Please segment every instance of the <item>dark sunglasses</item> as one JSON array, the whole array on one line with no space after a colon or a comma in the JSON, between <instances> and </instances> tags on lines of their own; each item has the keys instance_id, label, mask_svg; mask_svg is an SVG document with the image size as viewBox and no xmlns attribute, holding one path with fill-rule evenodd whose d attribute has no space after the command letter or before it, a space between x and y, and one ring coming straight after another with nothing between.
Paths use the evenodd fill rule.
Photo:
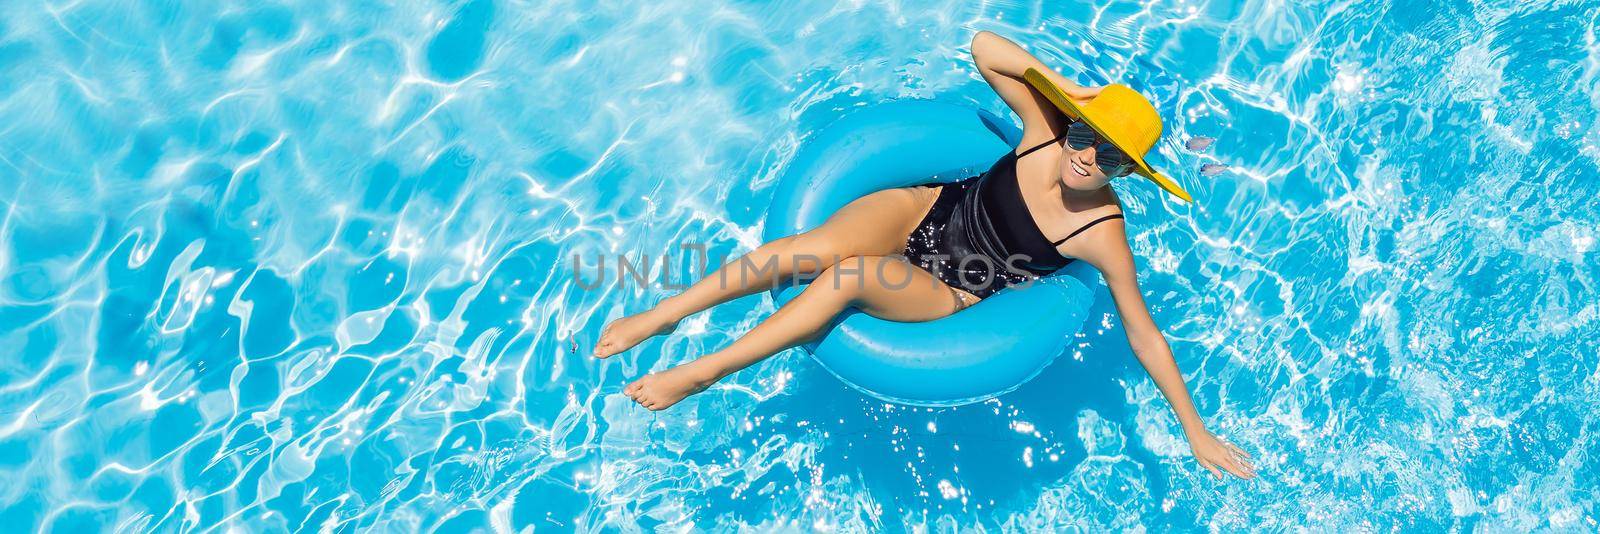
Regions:
<instances>
[{"instance_id":1,"label":"dark sunglasses","mask_svg":"<svg viewBox=\"0 0 1600 534\"><path fill-rule=\"evenodd\" d=\"M1133 163L1130 157L1119 148L1104 139L1085 122L1080 120L1069 123L1066 135L1067 145L1076 150L1082 150L1094 146L1096 153L1096 164L1107 177L1117 177L1130 173L1133 167Z\"/></svg>"}]
</instances>

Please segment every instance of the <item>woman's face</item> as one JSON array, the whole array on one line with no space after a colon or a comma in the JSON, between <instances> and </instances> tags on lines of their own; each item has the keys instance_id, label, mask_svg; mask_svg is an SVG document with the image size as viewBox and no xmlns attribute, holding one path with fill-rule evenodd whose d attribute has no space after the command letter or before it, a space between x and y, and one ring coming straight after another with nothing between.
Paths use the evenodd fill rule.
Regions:
<instances>
[{"instance_id":1,"label":"woman's face","mask_svg":"<svg viewBox=\"0 0 1600 534\"><path fill-rule=\"evenodd\" d=\"M1090 191L1099 189L1108 184L1111 178L1105 174L1095 162L1096 152L1093 145L1081 150L1073 149L1070 144L1063 143L1059 166L1060 182L1066 187L1081 191Z\"/></svg>"}]
</instances>

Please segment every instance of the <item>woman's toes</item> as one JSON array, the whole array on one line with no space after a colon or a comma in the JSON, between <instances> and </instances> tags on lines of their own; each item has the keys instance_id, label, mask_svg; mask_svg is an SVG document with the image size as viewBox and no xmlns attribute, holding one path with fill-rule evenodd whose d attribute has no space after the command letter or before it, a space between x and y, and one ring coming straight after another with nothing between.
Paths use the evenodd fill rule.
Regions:
<instances>
[{"instance_id":1,"label":"woman's toes","mask_svg":"<svg viewBox=\"0 0 1600 534\"><path fill-rule=\"evenodd\" d=\"M598 358L606 358L630 349L649 338L669 332L675 327L676 321L668 321L652 310L642 313L617 319L606 325L602 330L600 341L595 347L593 355Z\"/></svg>"}]
</instances>

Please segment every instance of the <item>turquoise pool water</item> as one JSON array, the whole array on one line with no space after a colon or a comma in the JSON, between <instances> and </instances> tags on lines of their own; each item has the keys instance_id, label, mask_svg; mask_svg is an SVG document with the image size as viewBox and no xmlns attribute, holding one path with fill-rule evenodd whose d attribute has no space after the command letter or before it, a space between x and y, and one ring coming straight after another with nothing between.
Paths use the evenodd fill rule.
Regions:
<instances>
[{"instance_id":1,"label":"turquoise pool water","mask_svg":"<svg viewBox=\"0 0 1600 534\"><path fill-rule=\"evenodd\" d=\"M762 530L1039 529L1596 530L1600 461L1600 231L1600 51L1596 2L1251 2L931 3L819 2L152 2L81 1L0 3L0 522L6 530L600 530ZM1148 93L1170 120L1155 162L1197 194L1196 205L1176 205L1142 182L1121 185L1145 292L1211 427L1257 456L1261 480L1219 483L1199 474L1159 393L1131 357L1109 303L1100 302L1071 350L1031 383L990 403L935 410L884 405L847 388L797 351L787 352L663 413L644 412L618 393L627 381L721 346L772 310L765 296L737 301L687 321L678 332L604 363L583 356L604 321L648 306L670 290L574 283L573 256L657 254L686 241L736 251L755 246L773 185L805 137L854 107L900 98L936 99L1004 111L972 69L965 44L981 28L1011 36L1084 83L1125 82Z\"/></svg>"}]
</instances>

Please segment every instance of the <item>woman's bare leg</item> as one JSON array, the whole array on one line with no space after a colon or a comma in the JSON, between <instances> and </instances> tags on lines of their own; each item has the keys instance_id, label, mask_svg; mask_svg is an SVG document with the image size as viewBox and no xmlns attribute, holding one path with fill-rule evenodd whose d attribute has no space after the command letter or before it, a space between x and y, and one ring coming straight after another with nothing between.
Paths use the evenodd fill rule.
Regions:
<instances>
[{"instance_id":1,"label":"woman's bare leg","mask_svg":"<svg viewBox=\"0 0 1600 534\"><path fill-rule=\"evenodd\" d=\"M969 293L953 289L922 269L898 259L881 257L852 257L844 260L824 271L798 296L727 347L671 369L643 377L626 387L624 393L650 410L663 409L725 377L776 353L812 339L839 313L848 307L854 306L875 317L904 322L921 322L945 317L977 299Z\"/></svg>"},{"instance_id":2,"label":"woman's bare leg","mask_svg":"<svg viewBox=\"0 0 1600 534\"><path fill-rule=\"evenodd\" d=\"M593 350L594 357L605 358L624 351L651 337L672 331L683 318L729 300L771 289L775 282L797 277L807 278L847 257L892 255L903 249L905 240L937 198L938 188L900 188L873 193L847 204L816 229L770 242L721 267L680 293L664 300L650 310L615 320L604 328Z\"/></svg>"}]
</instances>

